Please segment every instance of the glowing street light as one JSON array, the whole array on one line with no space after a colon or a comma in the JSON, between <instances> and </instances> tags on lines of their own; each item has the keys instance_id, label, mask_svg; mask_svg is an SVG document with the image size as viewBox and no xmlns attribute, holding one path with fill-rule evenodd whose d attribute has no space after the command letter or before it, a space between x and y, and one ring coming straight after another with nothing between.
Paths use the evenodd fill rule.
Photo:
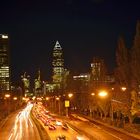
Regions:
<instances>
[{"instance_id":1,"label":"glowing street light","mask_svg":"<svg viewBox=\"0 0 140 140\"><path fill-rule=\"evenodd\" d=\"M49 97L46 97L47 102L49 99Z\"/></svg>"},{"instance_id":2,"label":"glowing street light","mask_svg":"<svg viewBox=\"0 0 140 140\"><path fill-rule=\"evenodd\" d=\"M56 96L56 100L59 100L61 98L57 97Z\"/></svg>"},{"instance_id":3,"label":"glowing street light","mask_svg":"<svg viewBox=\"0 0 140 140\"><path fill-rule=\"evenodd\" d=\"M10 94L5 94L5 98L9 98L10 96Z\"/></svg>"},{"instance_id":4,"label":"glowing street light","mask_svg":"<svg viewBox=\"0 0 140 140\"><path fill-rule=\"evenodd\" d=\"M69 93L68 96L70 98L74 95L71 93Z\"/></svg>"},{"instance_id":5,"label":"glowing street light","mask_svg":"<svg viewBox=\"0 0 140 140\"><path fill-rule=\"evenodd\" d=\"M126 91L127 88L125 87L121 87L122 92L123 91Z\"/></svg>"},{"instance_id":6,"label":"glowing street light","mask_svg":"<svg viewBox=\"0 0 140 140\"><path fill-rule=\"evenodd\" d=\"M100 91L98 95L101 97L105 97L109 94L105 91L101 91L101 93Z\"/></svg>"},{"instance_id":7,"label":"glowing street light","mask_svg":"<svg viewBox=\"0 0 140 140\"><path fill-rule=\"evenodd\" d=\"M91 93L92 96L95 96L95 93Z\"/></svg>"},{"instance_id":8,"label":"glowing street light","mask_svg":"<svg viewBox=\"0 0 140 140\"><path fill-rule=\"evenodd\" d=\"M13 100L17 100L17 97L14 97Z\"/></svg>"},{"instance_id":9,"label":"glowing street light","mask_svg":"<svg viewBox=\"0 0 140 140\"><path fill-rule=\"evenodd\" d=\"M112 86L111 90L113 91L114 89Z\"/></svg>"}]
</instances>

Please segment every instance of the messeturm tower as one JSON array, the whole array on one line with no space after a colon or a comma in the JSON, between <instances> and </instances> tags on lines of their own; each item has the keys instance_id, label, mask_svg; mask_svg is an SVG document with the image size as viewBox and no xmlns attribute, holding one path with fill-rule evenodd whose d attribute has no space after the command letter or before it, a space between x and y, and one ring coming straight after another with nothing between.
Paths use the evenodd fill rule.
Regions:
<instances>
[{"instance_id":1,"label":"messeturm tower","mask_svg":"<svg viewBox=\"0 0 140 140\"><path fill-rule=\"evenodd\" d=\"M62 48L59 43L57 40L53 50L53 59L52 63L53 69L53 83L59 85L60 86L62 82L63 78L64 70L64 64L63 53Z\"/></svg>"}]
</instances>

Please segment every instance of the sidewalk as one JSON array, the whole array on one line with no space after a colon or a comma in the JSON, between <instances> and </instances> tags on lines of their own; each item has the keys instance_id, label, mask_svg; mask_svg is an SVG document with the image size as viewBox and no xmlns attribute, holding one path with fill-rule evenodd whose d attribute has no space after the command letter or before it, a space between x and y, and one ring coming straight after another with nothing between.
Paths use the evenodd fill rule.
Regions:
<instances>
[{"instance_id":1,"label":"sidewalk","mask_svg":"<svg viewBox=\"0 0 140 140\"><path fill-rule=\"evenodd\" d=\"M140 132L137 130L137 132L136 133L131 133L127 131L125 128L118 128L118 127L113 126L100 120L95 119L89 116L81 115L80 113L79 116L86 118L97 123L125 134L131 136L140 140ZM131 127L131 130L134 130L135 128L131 127L130 125L129 127ZM140 125L139 125L140 126ZM128 127L128 126L127 126Z\"/></svg>"}]
</instances>

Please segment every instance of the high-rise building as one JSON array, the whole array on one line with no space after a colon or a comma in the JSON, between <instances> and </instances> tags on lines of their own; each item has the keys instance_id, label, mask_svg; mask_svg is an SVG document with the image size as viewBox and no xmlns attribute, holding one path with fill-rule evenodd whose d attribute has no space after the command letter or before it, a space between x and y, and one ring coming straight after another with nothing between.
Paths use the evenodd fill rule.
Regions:
<instances>
[{"instance_id":1,"label":"high-rise building","mask_svg":"<svg viewBox=\"0 0 140 140\"><path fill-rule=\"evenodd\" d=\"M10 66L9 61L9 39L7 34L0 34L0 90L4 91L9 90L10 90L10 69L9 64Z\"/></svg>"},{"instance_id":2,"label":"high-rise building","mask_svg":"<svg viewBox=\"0 0 140 140\"><path fill-rule=\"evenodd\" d=\"M82 81L87 85L90 80L90 74L86 73L83 73L79 75L74 75L73 78L73 80L77 80Z\"/></svg>"},{"instance_id":3,"label":"high-rise building","mask_svg":"<svg viewBox=\"0 0 140 140\"><path fill-rule=\"evenodd\" d=\"M100 81L104 80L106 72L105 63L104 65L104 60L100 58L96 57L95 58L94 56L93 61L91 64L91 68L92 80L95 81Z\"/></svg>"},{"instance_id":4,"label":"high-rise building","mask_svg":"<svg viewBox=\"0 0 140 140\"><path fill-rule=\"evenodd\" d=\"M91 86L91 90L93 90L101 87L105 85L106 81L106 69L105 64L103 59L96 57L94 57L92 62L91 65L91 77L90 81L91 85L89 86Z\"/></svg>"},{"instance_id":5,"label":"high-rise building","mask_svg":"<svg viewBox=\"0 0 140 140\"><path fill-rule=\"evenodd\" d=\"M53 63L52 61L53 69L53 83L60 85L62 83L64 71L64 62L62 48L57 40L53 50Z\"/></svg>"}]
</instances>

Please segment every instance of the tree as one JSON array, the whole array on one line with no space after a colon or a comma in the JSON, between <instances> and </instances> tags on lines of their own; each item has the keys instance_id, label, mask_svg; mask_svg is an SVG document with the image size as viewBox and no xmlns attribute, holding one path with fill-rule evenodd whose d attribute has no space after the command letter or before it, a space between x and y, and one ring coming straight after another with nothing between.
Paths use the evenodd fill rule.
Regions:
<instances>
[{"instance_id":1,"label":"tree","mask_svg":"<svg viewBox=\"0 0 140 140\"><path fill-rule=\"evenodd\" d=\"M134 43L131 50L131 73L132 71L131 82L132 87L131 96L131 111L130 109L131 113L133 119L134 114L140 111L139 98L138 93L140 89L140 21L138 21L136 27L136 34L134 39Z\"/></svg>"},{"instance_id":2,"label":"tree","mask_svg":"<svg viewBox=\"0 0 140 140\"><path fill-rule=\"evenodd\" d=\"M131 81L132 79L131 85L132 83L133 88L137 89L140 84L140 21L138 21L136 27L136 34L134 40L134 44L131 51L131 65L132 77Z\"/></svg>"},{"instance_id":3,"label":"tree","mask_svg":"<svg viewBox=\"0 0 140 140\"><path fill-rule=\"evenodd\" d=\"M115 76L116 80L119 85L124 85L128 87L128 86L130 82L130 77L129 79L130 75L130 72L128 54L128 50L125 45L124 41L122 37L120 37L118 41L118 46L116 52L116 57L117 67L115 72Z\"/></svg>"}]
</instances>

